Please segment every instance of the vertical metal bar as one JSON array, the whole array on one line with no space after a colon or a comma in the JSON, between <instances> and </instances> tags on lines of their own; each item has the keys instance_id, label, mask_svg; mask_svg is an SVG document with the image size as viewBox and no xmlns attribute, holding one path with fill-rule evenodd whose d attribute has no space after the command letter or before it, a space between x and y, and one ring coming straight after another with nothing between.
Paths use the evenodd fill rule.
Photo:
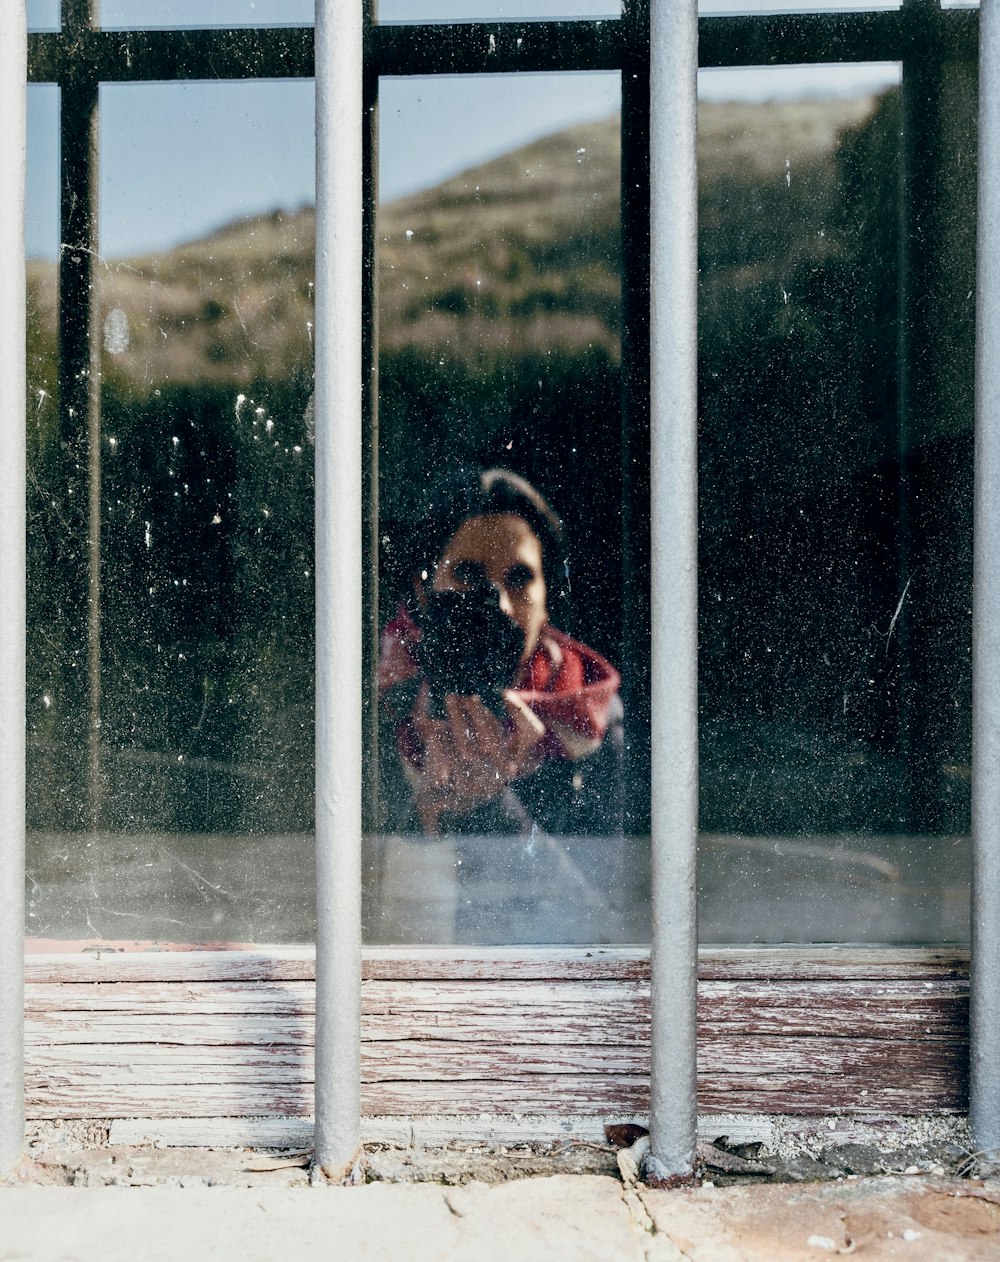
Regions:
<instances>
[{"instance_id":1,"label":"vertical metal bar","mask_svg":"<svg viewBox=\"0 0 1000 1262\"><path fill-rule=\"evenodd\" d=\"M650 24L650 173L651 523L652 973L651 1158L648 1171L656 1180L684 1177L693 1170L697 1125L695 1016L697 983L696 860L698 819L697 634L697 77L698 26L696 0L653 0Z\"/></svg>"},{"instance_id":2,"label":"vertical metal bar","mask_svg":"<svg viewBox=\"0 0 1000 1262\"><path fill-rule=\"evenodd\" d=\"M0 1172L10 1169L22 1155L24 1138L23 1006L25 789L25 307L24 214L27 27L24 3L0 4L0 201L0 300L4 305L0 328L0 566Z\"/></svg>"},{"instance_id":3,"label":"vertical metal bar","mask_svg":"<svg viewBox=\"0 0 1000 1262\"><path fill-rule=\"evenodd\" d=\"M317 225L316 395L316 735L317 987L315 1097L315 1161L332 1178L348 1171L360 1144L360 1044L363 589L362 576L362 371L363 13L356 0L318 0L316 18Z\"/></svg>"},{"instance_id":4,"label":"vertical metal bar","mask_svg":"<svg viewBox=\"0 0 1000 1262\"><path fill-rule=\"evenodd\" d=\"M997 0L982 0L980 8L979 149L978 174L976 384L973 600L973 714L972 823L973 835L970 1116L974 1148L1000 1156L1000 254L996 248L1000 237L1000 13Z\"/></svg>"}]
</instances>

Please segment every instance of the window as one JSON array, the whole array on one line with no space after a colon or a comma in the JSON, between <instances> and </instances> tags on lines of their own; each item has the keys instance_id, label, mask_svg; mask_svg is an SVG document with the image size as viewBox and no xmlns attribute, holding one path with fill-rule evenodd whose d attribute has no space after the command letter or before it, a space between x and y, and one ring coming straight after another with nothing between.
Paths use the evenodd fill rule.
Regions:
<instances>
[{"instance_id":1,"label":"window","mask_svg":"<svg viewBox=\"0 0 1000 1262\"><path fill-rule=\"evenodd\" d=\"M142 11L107 3L99 95L99 210L88 235L79 210L86 130L70 131L83 106L63 87L64 208L62 382L56 381L56 258L52 186L54 89L33 86L32 337L32 585L29 693L32 934L76 939L303 940L311 939L312 575L311 545L312 111L308 29L262 30L268 13L218 6L200 22L250 24L230 35L199 29L166 75L166 51L193 16L177 6ZM719 68L735 18L702 19L700 376L701 920L703 941L965 941L968 869L971 265L972 129L969 54L950 36L929 98L930 70L870 57L877 14L798 21L810 61L836 50L840 65ZM648 936L647 767L642 374L644 238L636 71L643 43L630 18L560 27L559 71L515 73L540 61L519 36L498 53L508 74L412 74L461 68L476 40L449 26L453 46L414 27L379 27L378 218L371 223L378 280L377 624L390 622L401 591L397 552L435 467L507 465L546 492L566 521L578 635L622 671L627 766L621 826L589 824L576 842L550 848L551 872L530 843L459 843L458 851L387 838L370 803L366 927L372 941L646 941ZM114 64L115 31L142 18L165 43L145 43L142 66ZM35 36L36 75L62 77L56 58L54 37ZM207 82L198 58L230 49ZM96 296L87 328L73 285ZM739 31L759 32L778 19L743 19ZM749 45L738 61L774 61Z\"/></svg>"},{"instance_id":2,"label":"window","mask_svg":"<svg viewBox=\"0 0 1000 1262\"><path fill-rule=\"evenodd\" d=\"M52 84L60 91L63 200L58 234L39 232L29 285L30 548L29 801L30 935L71 940L308 941L311 936L310 306L307 191L286 173L294 136L307 131L313 33L303 27L245 27L242 12L218 6L219 29L185 29L193 15L164 8L139 35L125 32L135 13L108 2L72 76L73 42L42 28L31 39L35 189L51 192ZM972 248L974 14L916 5L859 11L701 18L701 714L703 923L708 941L964 942L968 871ZM396 594L383 582L421 477L413 426L443 460L508 462L543 485L592 556L611 537L612 562L583 568L585 637L621 668L624 718L622 827L612 848L584 829L548 847L552 884L539 884L531 829L493 848L467 839L392 844L370 795L365 875L370 941L506 943L645 940L649 810L648 65L646 13L627 6L623 13L535 23L513 13L422 15L438 29L388 22L369 31L366 102L381 109L381 136L368 135L366 347L369 739L375 748L376 641ZM530 135L526 172L564 161L577 187L572 264L543 291L540 261L515 323L497 317L498 271L480 266L476 185L464 225L474 236L469 258L453 260L431 230L441 205L405 181L415 141L392 146L393 113L415 119L432 90L454 103L438 107L440 177L470 197L463 162L496 172L524 157L462 157L464 143L489 117L475 96L492 88L543 124L533 90L568 131L554 147ZM246 178L246 162L197 178L216 108L215 136L256 149L239 223L185 223L200 184L212 195ZM198 119L182 171L157 188L147 140L124 147L138 116ZM558 92L572 96L582 75L606 119L559 117ZM125 236L171 198L168 223L184 246ZM289 104L283 144L260 139L278 100ZM400 194L374 214L375 153L383 186ZM84 26L84 5L65 6L62 35ZM128 210L137 184L145 187L149 215ZM91 160L99 108L101 176ZM39 5L38 28L57 24Z\"/></svg>"}]
</instances>

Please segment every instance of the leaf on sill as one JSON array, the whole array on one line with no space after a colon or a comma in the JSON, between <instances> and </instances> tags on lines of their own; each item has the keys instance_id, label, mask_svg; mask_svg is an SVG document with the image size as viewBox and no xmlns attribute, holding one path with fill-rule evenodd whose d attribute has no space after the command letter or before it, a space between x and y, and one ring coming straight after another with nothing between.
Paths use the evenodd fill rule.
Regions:
<instances>
[{"instance_id":1,"label":"leaf on sill","mask_svg":"<svg viewBox=\"0 0 1000 1262\"><path fill-rule=\"evenodd\" d=\"M745 1159L709 1143L700 1143L697 1151L699 1161L709 1169L727 1173L771 1175L775 1173L774 1167Z\"/></svg>"},{"instance_id":2,"label":"leaf on sill","mask_svg":"<svg viewBox=\"0 0 1000 1262\"><path fill-rule=\"evenodd\" d=\"M649 1134L647 1128L634 1123L622 1123L618 1124L609 1124L604 1127L604 1132L608 1143L619 1148L627 1148L632 1146L636 1140Z\"/></svg>"}]
</instances>

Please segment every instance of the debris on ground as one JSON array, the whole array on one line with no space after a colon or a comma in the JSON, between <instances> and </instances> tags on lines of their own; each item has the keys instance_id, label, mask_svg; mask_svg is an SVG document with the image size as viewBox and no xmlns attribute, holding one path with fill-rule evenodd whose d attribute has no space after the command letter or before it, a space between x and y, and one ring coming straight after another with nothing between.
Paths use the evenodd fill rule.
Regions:
<instances>
[{"instance_id":1,"label":"debris on ground","mask_svg":"<svg viewBox=\"0 0 1000 1262\"><path fill-rule=\"evenodd\" d=\"M764 1117L702 1118L694 1181L720 1187L761 1183L802 1183L885 1176L969 1179L993 1173L988 1154L973 1153L965 1120L955 1117L888 1118L873 1122L842 1118L811 1119ZM34 1122L29 1129L25 1163L12 1182L73 1186L308 1186L312 1153L307 1149L192 1148L111 1144L109 1123L98 1121ZM647 1128L637 1122L608 1125L604 1142L572 1136L553 1141L496 1142L469 1142L467 1137L441 1146L367 1144L354 1181L391 1183L498 1184L523 1178L558 1175L611 1175L627 1184L639 1182L648 1147Z\"/></svg>"}]
</instances>

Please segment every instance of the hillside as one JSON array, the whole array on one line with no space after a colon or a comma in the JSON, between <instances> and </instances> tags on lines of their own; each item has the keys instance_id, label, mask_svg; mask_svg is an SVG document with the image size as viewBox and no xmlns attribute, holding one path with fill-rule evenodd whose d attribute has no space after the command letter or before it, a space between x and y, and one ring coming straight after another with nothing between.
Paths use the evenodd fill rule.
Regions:
<instances>
[{"instance_id":1,"label":"hillside","mask_svg":"<svg viewBox=\"0 0 1000 1262\"><path fill-rule=\"evenodd\" d=\"M380 286L379 336L383 350L445 354L473 369L528 350L578 351L595 347L614 361L618 356L620 277L618 173L620 146L617 118L565 130L464 173L430 190L382 207L378 219ZM211 235L163 253L107 262L99 275L106 328L104 372L108 382L145 395L161 385L248 385L255 381L289 379L311 370L315 215L312 209L238 220ZM699 149L702 223L713 265L743 282L767 261L770 208L750 236L745 225L765 194L780 195L783 234L802 209L802 198L828 200L837 138L870 115L874 101L868 98L761 105L704 104L699 115ZM50 360L55 328L54 266L33 261L29 266L32 351L43 363Z\"/></svg>"},{"instance_id":2,"label":"hillside","mask_svg":"<svg viewBox=\"0 0 1000 1262\"><path fill-rule=\"evenodd\" d=\"M932 422L958 436L903 466L899 440L899 96L862 100L702 107L700 119L699 571L703 828L752 834L896 829L909 783L939 794L940 830L963 828L963 800L936 785L936 764L966 766L963 719L952 698L966 695L965 632L971 413L958 390ZM104 329L101 468L102 736L108 755L108 827L207 833L303 831L312 823L313 465L309 449L315 214L306 209L244 220L160 255L104 262L98 270ZM642 511L643 486L622 458L617 119L560 132L379 211L378 602L382 621L410 582L409 530L436 469L504 463L542 487L559 509L572 544L573 632L621 666L636 731L644 732L642 668L623 632L622 505ZM45 758L30 807L34 827L79 828L89 699L80 667L88 623L86 474L75 418L57 415L54 376L54 268L30 265L29 696L59 699L32 711L29 736ZM913 697L930 695L953 727L928 736L912 773L895 757L901 718L899 653L908 604L890 652L885 634L910 576L900 571L898 487L914 485L916 547L933 560L922 590L926 662L913 677ZM951 356L962 373L971 337L955 316ZM957 222L972 221L971 200L954 199ZM967 144L953 165L972 172Z\"/></svg>"}]
</instances>

